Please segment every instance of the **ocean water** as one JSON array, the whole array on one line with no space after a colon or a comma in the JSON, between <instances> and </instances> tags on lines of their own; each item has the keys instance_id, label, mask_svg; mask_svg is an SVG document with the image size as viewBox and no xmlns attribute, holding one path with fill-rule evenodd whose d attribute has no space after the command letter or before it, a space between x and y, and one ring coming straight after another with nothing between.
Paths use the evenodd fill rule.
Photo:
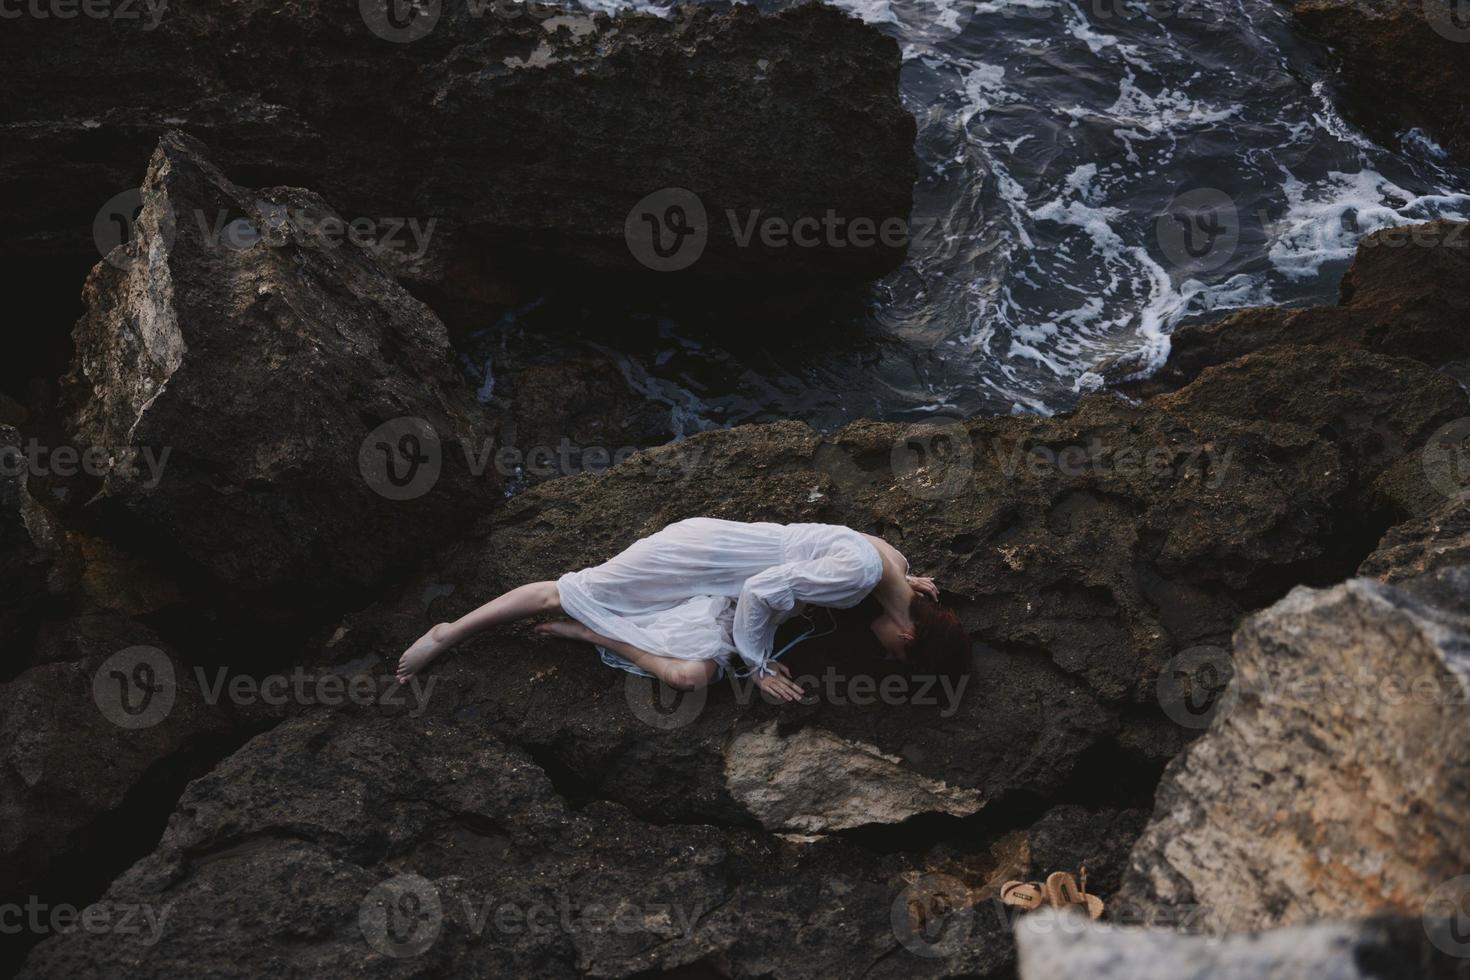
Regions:
<instances>
[{"instance_id":1,"label":"ocean water","mask_svg":"<svg viewBox=\"0 0 1470 980\"><path fill-rule=\"evenodd\" d=\"M588 343L617 359L630 386L668 407L674 435L750 421L797 417L825 429L854 418L915 419L983 413L1051 413L1066 409L1099 380L1088 368L1118 354L1145 370L1167 356L1169 334L1181 321L1251 305L1330 303L1358 238L1374 229L1440 217L1470 218L1470 171L1453 166L1425 133L1405 131L1390 146L1377 145L1338 114L1323 53L1292 33L1286 4L1259 0L829 0L898 40L903 54L901 97L918 122L919 170L909 257L904 266L879 284L837 342L766 350L757 342L716 342L655 309L634 315L646 328L636 341ZM648 0L581 0L588 8L662 10Z\"/></svg>"}]
</instances>

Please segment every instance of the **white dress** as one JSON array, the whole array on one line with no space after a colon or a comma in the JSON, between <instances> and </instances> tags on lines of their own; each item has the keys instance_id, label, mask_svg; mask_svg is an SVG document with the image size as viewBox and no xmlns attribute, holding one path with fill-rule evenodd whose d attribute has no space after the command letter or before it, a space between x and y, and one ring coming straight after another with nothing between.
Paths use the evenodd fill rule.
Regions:
<instances>
[{"instance_id":1,"label":"white dress","mask_svg":"<svg viewBox=\"0 0 1470 980\"><path fill-rule=\"evenodd\" d=\"M866 597L882 578L883 562L876 548L859 533L842 525L749 523L695 517L676 523L635 543L604 564L562 576L557 583L564 612L594 632L658 655L688 660L711 660L731 666L735 654L753 671L767 672L777 627L799 612L802 603L848 609ZM647 673L608 649L598 647L604 662L641 675Z\"/></svg>"}]
</instances>

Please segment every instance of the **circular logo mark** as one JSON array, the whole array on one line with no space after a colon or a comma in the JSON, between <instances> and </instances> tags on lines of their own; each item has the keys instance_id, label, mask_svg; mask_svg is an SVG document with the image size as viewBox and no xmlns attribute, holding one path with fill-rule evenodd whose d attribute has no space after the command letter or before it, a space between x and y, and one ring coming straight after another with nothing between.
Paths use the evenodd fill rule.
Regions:
<instances>
[{"instance_id":1,"label":"circular logo mark","mask_svg":"<svg viewBox=\"0 0 1470 980\"><path fill-rule=\"evenodd\" d=\"M697 195L683 188L672 187L659 190L641 199L630 211L625 222L625 240L631 254L645 267L660 272L678 271L689 267L701 257L707 244L709 228L705 208Z\"/></svg>"},{"instance_id":2,"label":"circular logo mark","mask_svg":"<svg viewBox=\"0 0 1470 980\"><path fill-rule=\"evenodd\" d=\"M427 36L436 26L442 14L442 0L359 0L359 10L364 23L372 33L381 39L395 43L409 43Z\"/></svg>"},{"instance_id":3,"label":"circular logo mark","mask_svg":"<svg viewBox=\"0 0 1470 980\"><path fill-rule=\"evenodd\" d=\"M375 951L397 958L409 958L420 955L436 941L442 929L443 911L438 890L432 882L418 874L402 874L378 883L365 897L359 910L359 927L366 941Z\"/></svg>"},{"instance_id":4,"label":"circular logo mark","mask_svg":"<svg viewBox=\"0 0 1470 980\"><path fill-rule=\"evenodd\" d=\"M117 268L127 270L139 257L118 248L135 240L139 235L138 221L144 206L140 189L132 188L114 195L98 210L93 223L94 243L102 259ZM175 230L172 211L164 213L160 223L159 231L165 245L172 244Z\"/></svg>"},{"instance_id":5,"label":"circular logo mark","mask_svg":"<svg viewBox=\"0 0 1470 980\"><path fill-rule=\"evenodd\" d=\"M1229 653L1220 647L1204 645L1189 648L1172 658L1158 675L1157 698L1166 715L1175 722L1186 728L1205 729L1218 717L1228 714L1238 701L1238 690L1234 680L1234 666Z\"/></svg>"},{"instance_id":6,"label":"circular logo mark","mask_svg":"<svg viewBox=\"0 0 1470 980\"><path fill-rule=\"evenodd\" d=\"M899 894L891 906L891 925L893 933L903 947L915 955L927 958L947 957L962 953L969 941L975 925L975 909L970 898L970 889L962 881L949 875L934 873L923 875Z\"/></svg>"},{"instance_id":7,"label":"circular logo mark","mask_svg":"<svg viewBox=\"0 0 1470 980\"><path fill-rule=\"evenodd\" d=\"M221 242L225 248L237 251L247 250L259 242L263 238L254 223L244 218L238 218L228 223L221 232Z\"/></svg>"},{"instance_id":8,"label":"circular logo mark","mask_svg":"<svg viewBox=\"0 0 1470 980\"><path fill-rule=\"evenodd\" d=\"M973 446L968 429L957 419L938 418L909 426L903 430L891 449L890 459L895 478L909 492L922 499L933 500L957 497L970 482L974 464Z\"/></svg>"},{"instance_id":9,"label":"circular logo mark","mask_svg":"<svg viewBox=\"0 0 1470 980\"><path fill-rule=\"evenodd\" d=\"M361 445L359 453L359 468L366 482L378 494L388 499L401 501L415 499L429 492L438 481L442 468L442 448L435 429L425 420L414 417L401 417L384 423L369 433Z\"/></svg>"},{"instance_id":10,"label":"circular logo mark","mask_svg":"<svg viewBox=\"0 0 1470 980\"><path fill-rule=\"evenodd\" d=\"M103 716L119 727L131 730L153 727L166 718L173 707L177 694L176 674L172 662L162 650L147 645L127 648L111 656L99 666L93 678L93 698Z\"/></svg>"},{"instance_id":11,"label":"circular logo mark","mask_svg":"<svg viewBox=\"0 0 1470 980\"><path fill-rule=\"evenodd\" d=\"M1222 191L1211 188L1199 188L1179 195L1165 212L1157 217L1155 224L1155 237L1163 255L1179 269L1193 273L1209 273L1225 265L1235 254L1240 238L1240 220L1234 200Z\"/></svg>"},{"instance_id":12,"label":"circular logo mark","mask_svg":"<svg viewBox=\"0 0 1470 980\"><path fill-rule=\"evenodd\" d=\"M1446 498L1457 499L1470 494L1470 416L1448 423L1437 430L1426 443L1421 456L1424 473L1431 485Z\"/></svg>"},{"instance_id":13,"label":"circular logo mark","mask_svg":"<svg viewBox=\"0 0 1470 980\"><path fill-rule=\"evenodd\" d=\"M1443 952L1455 957L1470 958L1470 875L1463 875L1443 883L1433 891L1425 903L1422 918L1423 925L1430 942Z\"/></svg>"},{"instance_id":14,"label":"circular logo mark","mask_svg":"<svg viewBox=\"0 0 1470 980\"><path fill-rule=\"evenodd\" d=\"M1433 30L1448 40L1459 43L1470 42L1470 4L1462 0L1424 0L1424 10L1426 19Z\"/></svg>"},{"instance_id":15,"label":"circular logo mark","mask_svg":"<svg viewBox=\"0 0 1470 980\"><path fill-rule=\"evenodd\" d=\"M634 716L651 727L664 731L678 729L695 721L703 711L708 699L708 686L686 691L673 688L659 680L628 672L625 681L625 698Z\"/></svg>"}]
</instances>

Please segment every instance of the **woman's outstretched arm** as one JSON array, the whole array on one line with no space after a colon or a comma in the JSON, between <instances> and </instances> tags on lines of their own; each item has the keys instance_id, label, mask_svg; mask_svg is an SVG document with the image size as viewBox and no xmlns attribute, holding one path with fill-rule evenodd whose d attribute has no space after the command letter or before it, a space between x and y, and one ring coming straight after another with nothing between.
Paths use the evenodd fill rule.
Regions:
<instances>
[{"instance_id":1,"label":"woman's outstretched arm","mask_svg":"<svg viewBox=\"0 0 1470 980\"><path fill-rule=\"evenodd\" d=\"M555 581L543 581L520 586L481 606L451 623L442 623L433 627L403 653L398 663L396 674L399 684L403 683L448 649L491 627L538 615L553 615L561 612L560 595Z\"/></svg>"}]
</instances>

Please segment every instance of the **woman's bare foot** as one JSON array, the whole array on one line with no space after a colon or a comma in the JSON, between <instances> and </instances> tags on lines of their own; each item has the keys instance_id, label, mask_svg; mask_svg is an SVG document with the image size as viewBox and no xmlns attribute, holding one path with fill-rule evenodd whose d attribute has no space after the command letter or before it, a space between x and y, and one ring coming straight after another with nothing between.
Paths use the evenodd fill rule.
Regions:
<instances>
[{"instance_id":1,"label":"woman's bare foot","mask_svg":"<svg viewBox=\"0 0 1470 980\"><path fill-rule=\"evenodd\" d=\"M449 624L442 623L434 626L406 650L401 656L397 666L396 675L398 683L403 684L454 644L444 636Z\"/></svg>"},{"instance_id":2,"label":"woman's bare foot","mask_svg":"<svg viewBox=\"0 0 1470 980\"><path fill-rule=\"evenodd\" d=\"M577 622L569 620L561 620L539 624L533 630L538 634L576 641L596 642L596 634L585 626Z\"/></svg>"}]
</instances>

